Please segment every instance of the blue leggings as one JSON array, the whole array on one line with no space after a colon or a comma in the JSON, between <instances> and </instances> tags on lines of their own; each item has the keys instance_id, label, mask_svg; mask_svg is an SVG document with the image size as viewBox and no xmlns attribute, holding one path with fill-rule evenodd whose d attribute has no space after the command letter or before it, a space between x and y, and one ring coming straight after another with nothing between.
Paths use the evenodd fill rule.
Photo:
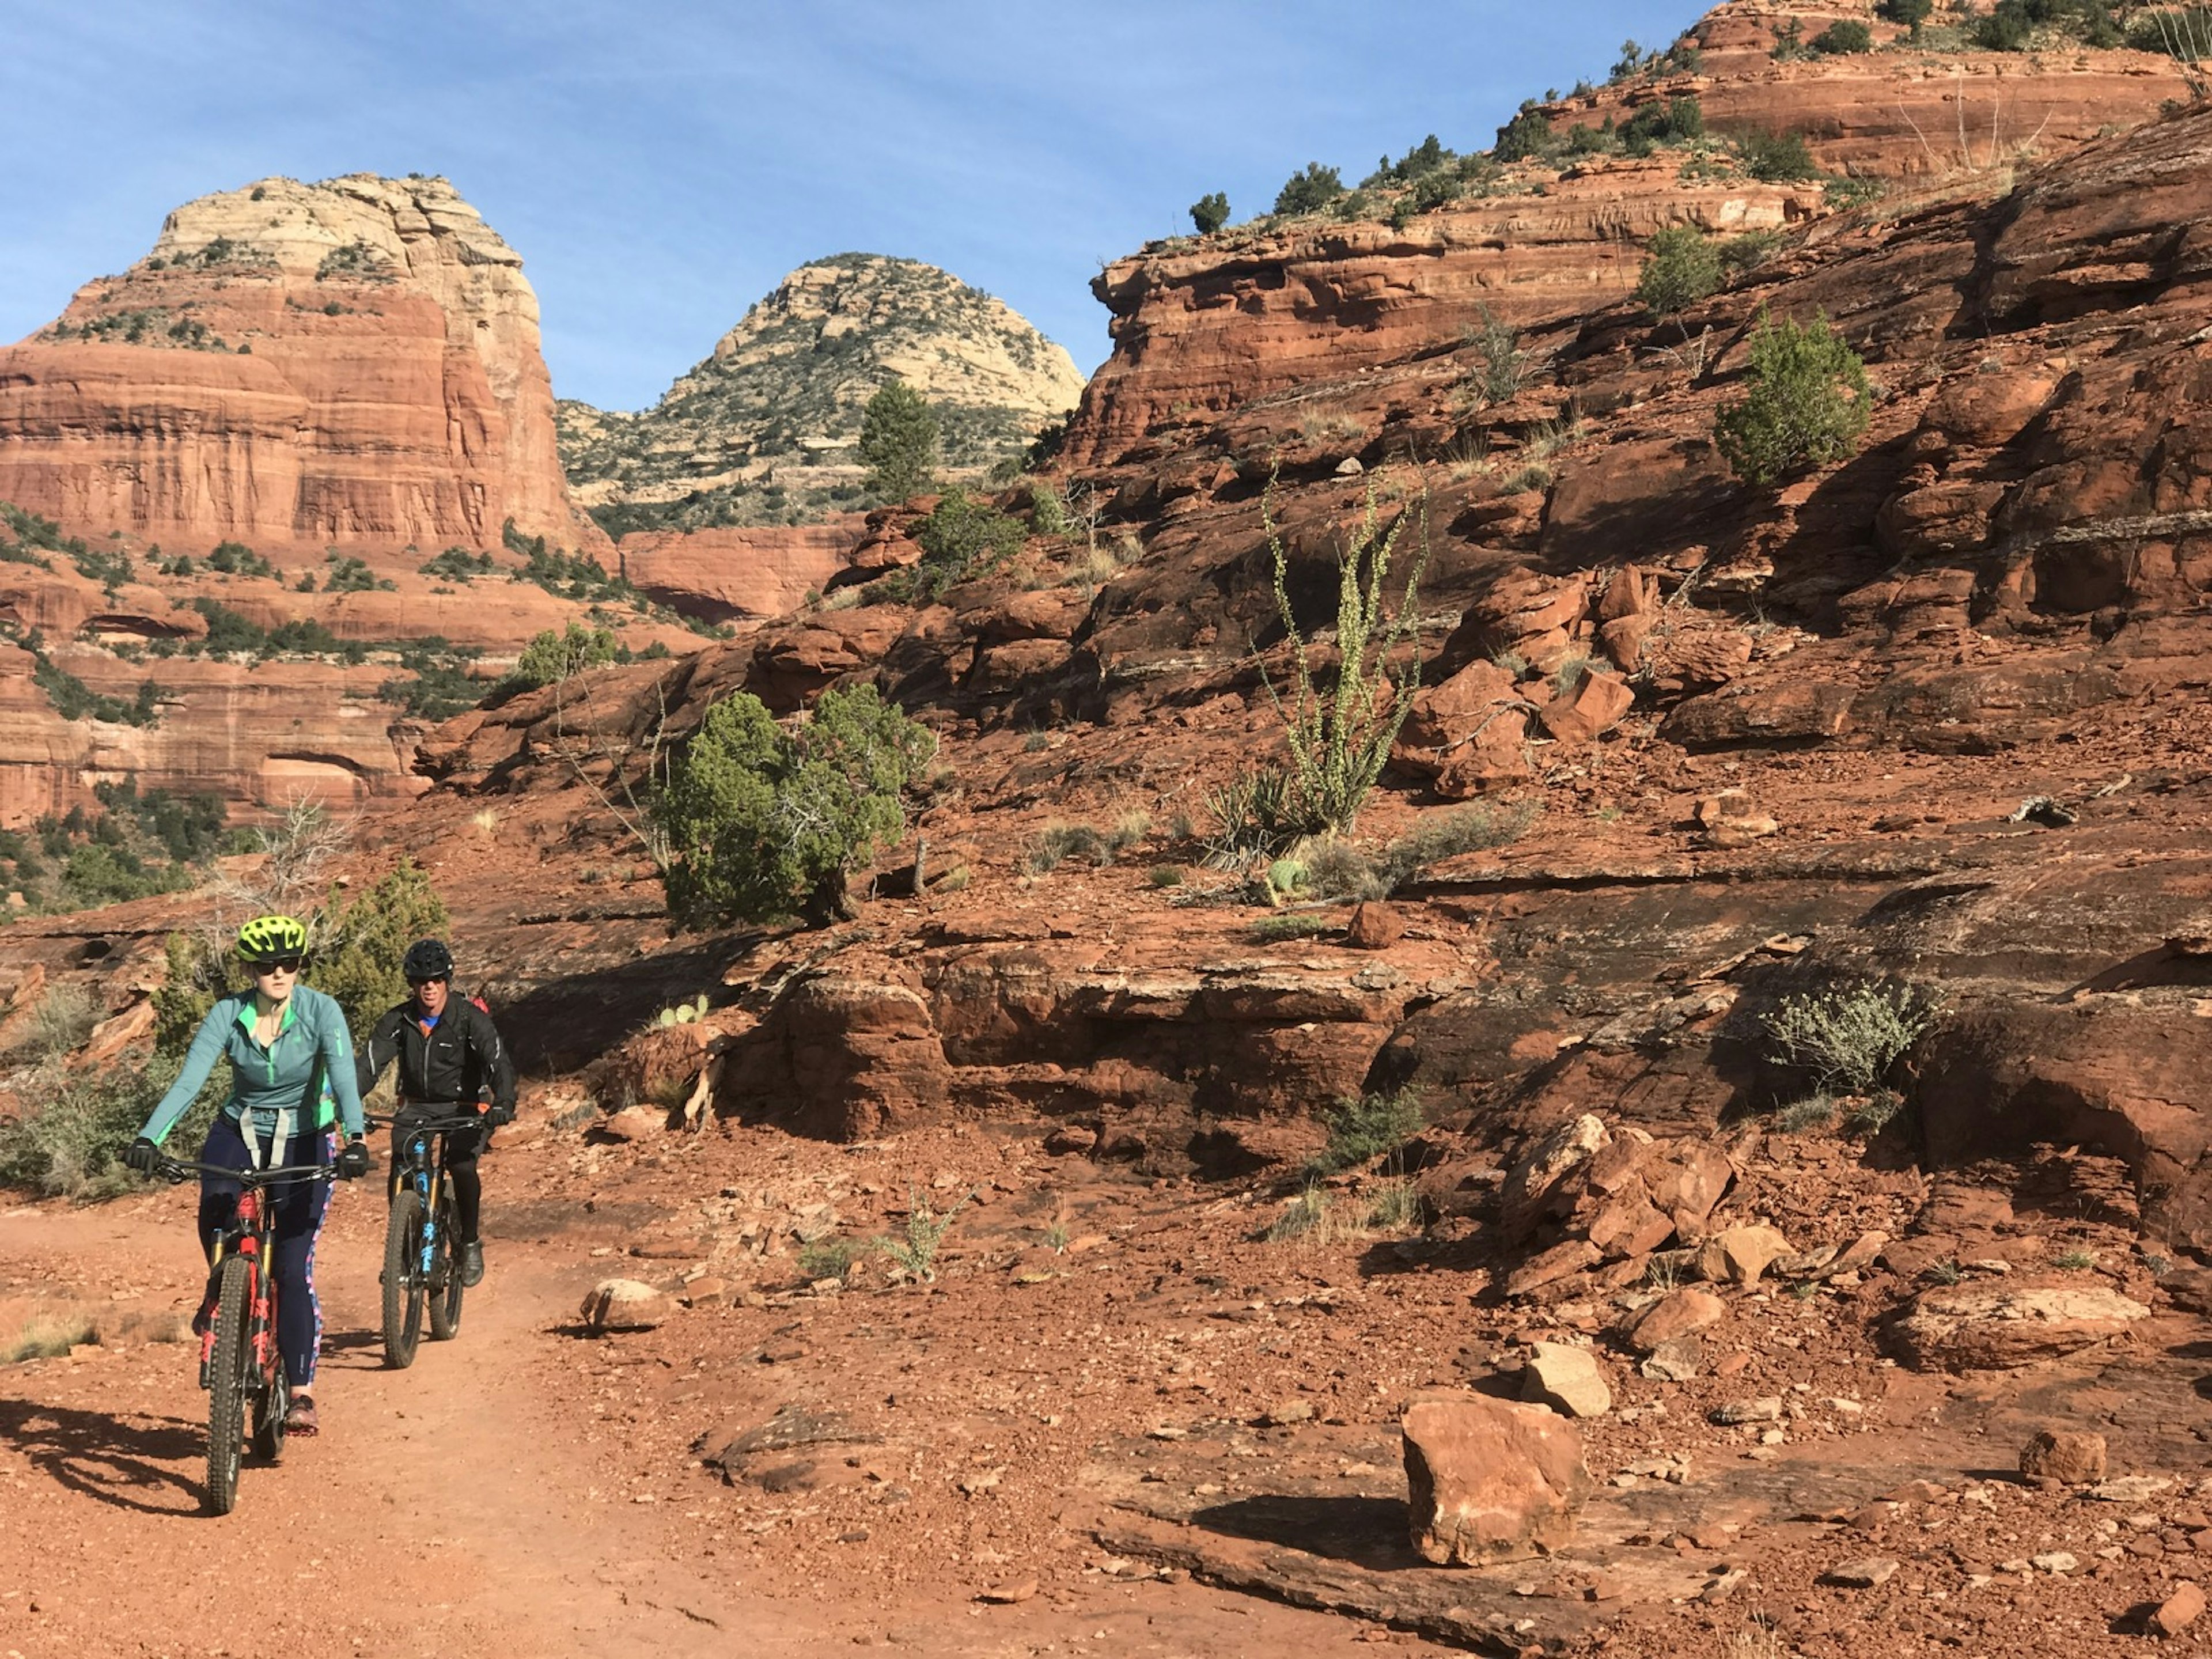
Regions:
<instances>
[{"instance_id":1,"label":"blue leggings","mask_svg":"<svg viewBox=\"0 0 2212 1659\"><path fill-rule=\"evenodd\" d=\"M326 1180L282 1182L268 1189L274 1218L274 1259L270 1268L277 1293L277 1338L290 1385L296 1392L313 1387L323 1324L313 1282L314 1251L331 1190ZM211 1255L218 1236L234 1216L240 1183L203 1175L198 1225L204 1249ZM241 1170L254 1167L237 1121L226 1115L217 1116L200 1152L200 1162ZM264 1156L263 1165L330 1164L336 1155L335 1133L309 1127L295 1133L280 1157Z\"/></svg>"}]
</instances>

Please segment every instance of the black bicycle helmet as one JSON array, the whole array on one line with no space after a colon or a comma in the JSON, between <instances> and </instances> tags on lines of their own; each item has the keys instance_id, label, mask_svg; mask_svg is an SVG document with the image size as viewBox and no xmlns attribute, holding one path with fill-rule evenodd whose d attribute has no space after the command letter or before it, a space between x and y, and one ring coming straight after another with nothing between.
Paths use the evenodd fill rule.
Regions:
<instances>
[{"instance_id":1,"label":"black bicycle helmet","mask_svg":"<svg viewBox=\"0 0 2212 1659\"><path fill-rule=\"evenodd\" d=\"M447 945L440 940L426 939L415 942L406 951L403 963L404 976L412 984L432 980L450 980L453 971L453 958Z\"/></svg>"},{"instance_id":2,"label":"black bicycle helmet","mask_svg":"<svg viewBox=\"0 0 2212 1659\"><path fill-rule=\"evenodd\" d=\"M252 919L242 927L236 943L240 958L250 966L288 959L295 960L306 955L307 932L301 922L288 915L267 915Z\"/></svg>"}]
</instances>

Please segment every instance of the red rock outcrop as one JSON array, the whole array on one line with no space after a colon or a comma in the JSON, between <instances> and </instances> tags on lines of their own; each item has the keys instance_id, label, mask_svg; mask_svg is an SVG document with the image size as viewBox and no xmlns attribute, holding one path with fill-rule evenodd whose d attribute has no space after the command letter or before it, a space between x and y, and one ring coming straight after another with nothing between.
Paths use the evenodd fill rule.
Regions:
<instances>
[{"instance_id":1,"label":"red rock outcrop","mask_svg":"<svg viewBox=\"0 0 2212 1659\"><path fill-rule=\"evenodd\" d=\"M1486 196L1413 217L1405 224L1265 220L1206 239L1177 238L1108 265L1092 288L1113 314L1114 355L1093 376L1070 428L1066 453L1077 467L1109 465L1138 452L1150 432L1189 431L1224 410L1455 343L1486 313L1522 326L1597 310L1633 290L1648 237L1674 224L1727 233L1794 226L1826 213L1821 184L1772 185L1685 167L1677 153L1640 159L1595 156L1565 167L1516 162ZM1539 107L1554 131L1622 119L1651 100L1696 96L1709 132L1802 131L1817 163L1839 175L1889 181L1903 200L1923 187L1986 196L2004 189L2016 167L2148 118L2191 94L2180 67L2164 56L2124 51L2021 53L1896 51L1784 62L1771 57L1777 28L1796 17L1808 40L1837 16L1871 15L1870 6L1720 7L1687 33L1704 52L1698 74L1631 80ZM1903 31L1875 22L1883 40Z\"/></svg>"},{"instance_id":2,"label":"red rock outcrop","mask_svg":"<svg viewBox=\"0 0 2212 1659\"><path fill-rule=\"evenodd\" d=\"M708 529L689 532L642 532L623 536L618 547L621 572L650 599L713 623L780 616L798 610L807 596L825 591L832 578L848 567L865 530L865 515L851 514L806 526Z\"/></svg>"},{"instance_id":3,"label":"red rock outcrop","mask_svg":"<svg viewBox=\"0 0 2212 1659\"><path fill-rule=\"evenodd\" d=\"M443 179L386 179L362 173L311 185L279 178L194 200L170 214L151 252L122 275L88 283L57 322L0 355L0 497L88 534L118 530L195 549L231 538L270 550L411 542L426 548L498 546L503 522L570 545L604 546L596 527L571 511L556 447L550 386L538 346L538 308L517 256Z\"/></svg>"}]
</instances>

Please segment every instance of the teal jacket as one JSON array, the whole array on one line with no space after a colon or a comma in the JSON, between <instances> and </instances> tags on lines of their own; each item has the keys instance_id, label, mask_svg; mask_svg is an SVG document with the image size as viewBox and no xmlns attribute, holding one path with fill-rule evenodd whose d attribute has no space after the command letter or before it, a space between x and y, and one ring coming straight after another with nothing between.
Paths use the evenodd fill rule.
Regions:
<instances>
[{"instance_id":1,"label":"teal jacket","mask_svg":"<svg viewBox=\"0 0 2212 1659\"><path fill-rule=\"evenodd\" d=\"M265 1047L255 1037L254 996L251 991L228 994L216 1001L192 1040L178 1078L157 1104L141 1133L159 1145L193 1101L221 1059L228 1057L233 1066L232 1090L222 1112L234 1120L251 1111L257 1135L270 1134L281 1112L294 1112L295 1125L327 1127L332 1120L332 1095L349 1138L363 1134L363 1120L348 1026L339 1005L327 994L301 985L293 990L274 1041Z\"/></svg>"}]
</instances>

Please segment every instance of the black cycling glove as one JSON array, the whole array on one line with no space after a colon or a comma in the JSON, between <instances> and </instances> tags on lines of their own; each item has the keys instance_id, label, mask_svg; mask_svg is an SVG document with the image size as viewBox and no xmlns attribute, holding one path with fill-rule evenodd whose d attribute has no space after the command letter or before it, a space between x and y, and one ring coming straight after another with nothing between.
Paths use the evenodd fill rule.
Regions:
<instances>
[{"instance_id":1,"label":"black cycling glove","mask_svg":"<svg viewBox=\"0 0 2212 1659\"><path fill-rule=\"evenodd\" d=\"M157 1144L148 1137L142 1135L134 1139L123 1154L123 1161L126 1167L139 1173L151 1175L157 1170L161 1154Z\"/></svg>"},{"instance_id":2,"label":"black cycling glove","mask_svg":"<svg viewBox=\"0 0 2212 1659\"><path fill-rule=\"evenodd\" d=\"M368 1148L363 1139L357 1138L348 1141L340 1152L337 1163L337 1172L338 1178L349 1181L366 1176L369 1171L371 1165Z\"/></svg>"}]
</instances>

